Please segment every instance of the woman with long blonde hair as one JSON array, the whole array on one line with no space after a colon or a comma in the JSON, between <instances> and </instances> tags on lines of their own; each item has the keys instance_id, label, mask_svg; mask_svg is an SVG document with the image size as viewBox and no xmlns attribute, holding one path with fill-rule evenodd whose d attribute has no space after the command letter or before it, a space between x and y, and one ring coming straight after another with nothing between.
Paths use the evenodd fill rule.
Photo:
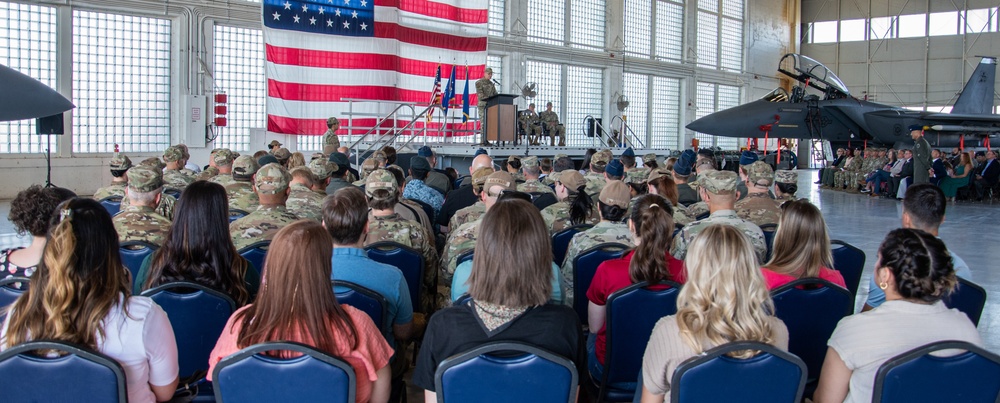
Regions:
<instances>
[{"instance_id":1,"label":"woman with long blonde hair","mask_svg":"<svg viewBox=\"0 0 1000 403\"><path fill-rule=\"evenodd\" d=\"M781 213L777 230L775 234L772 258L761 270L769 290L801 278L820 278L846 288L846 283L841 273L831 268L833 264L829 237L827 227L819 209L805 199L787 202L781 205Z\"/></svg>"},{"instance_id":2,"label":"woman with long blonde hair","mask_svg":"<svg viewBox=\"0 0 1000 403\"><path fill-rule=\"evenodd\" d=\"M174 394L178 380L177 348L171 325L164 311L148 297L131 296L130 277L120 259L118 236L110 216L100 203L91 199L74 198L60 204L54 213L42 259L26 292L13 303L0 333L0 350L33 340L56 340L89 347L115 359L126 371L128 402L168 401Z\"/></svg>"},{"instance_id":3,"label":"woman with long blonde hair","mask_svg":"<svg viewBox=\"0 0 1000 403\"><path fill-rule=\"evenodd\" d=\"M736 341L755 341L770 344L787 351L788 341L788 330L782 322L769 313L774 311L773 304L756 261L756 254L749 240L735 227L716 223L702 230L690 244L685 262L687 281L677 297L677 314L660 319L654 328L644 354L642 370L642 402L661 402L669 399L670 381L676 367L685 360L719 345ZM735 358L748 358L750 352L744 352Z\"/></svg>"}]
</instances>

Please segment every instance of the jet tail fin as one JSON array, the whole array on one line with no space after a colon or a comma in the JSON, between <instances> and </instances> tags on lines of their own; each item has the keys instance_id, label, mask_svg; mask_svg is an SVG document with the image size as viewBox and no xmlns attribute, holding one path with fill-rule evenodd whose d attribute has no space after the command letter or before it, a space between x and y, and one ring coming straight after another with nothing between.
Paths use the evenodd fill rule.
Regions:
<instances>
[{"instance_id":1,"label":"jet tail fin","mask_svg":"<svg viewBox=\"0 0 1000 403\"><path fill-rule=\"evenodd\" d=\"M981 61L966 84L961 94L953 106L952 113L963 114L989 115L993 113L994 102L993 104L996 73L997 58L993 57L982 57Z\"/></svg>"}]
</instances>

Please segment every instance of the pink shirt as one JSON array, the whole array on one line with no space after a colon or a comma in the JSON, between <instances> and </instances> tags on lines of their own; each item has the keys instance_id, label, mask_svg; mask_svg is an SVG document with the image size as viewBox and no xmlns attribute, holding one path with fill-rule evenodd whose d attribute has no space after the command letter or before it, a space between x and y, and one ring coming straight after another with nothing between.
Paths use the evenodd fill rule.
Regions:
<instances>
[{"instance_id":1,"label":"pink shirt","mask_svg":"<svg viewBox=\"0 0 1000 403\"><path fill-rule=\"evenodd\" d=\"M347 361L354 369L356 376L356 402L367 402L370 398L373 381L377 379L376 371L388 365L391 356L393 351L372 321L364 312L347 305L341 305L351 318L358 333L358 343L357 350L347 350L350 340L344 335L332 331L339 350L326 352L332 355ZM225 357L242 349L236 344L243 319L234 321L238 314L252 305L247 305L234 313L229 320L209 358L208 380L211 381L212 374L217 363ZM314 344L309 340L304 340L296 338L294 341L309 345Z\"/></svg>"},{"instance_id":2,"label":"pink shirt","mask_svg":"<svg viewBox=\"0 0 1000 403\"><path fill-rule=\"evenodd\" d=\"M767 286L769 290L773 290L783 285L799 279L798 277L786 274L780 274L766 268L761 268ZM829 281L847 289L845 280L839 271L827 268L821 268L819 272L818 278Z\"/></svg>"}]
</instances>

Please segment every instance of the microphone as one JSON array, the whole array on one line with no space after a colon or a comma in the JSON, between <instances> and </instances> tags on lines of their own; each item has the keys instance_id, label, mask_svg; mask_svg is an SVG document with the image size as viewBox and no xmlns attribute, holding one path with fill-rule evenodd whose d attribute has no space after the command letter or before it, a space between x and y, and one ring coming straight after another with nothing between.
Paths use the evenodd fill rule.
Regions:
<instances>
[{"instance_id":1,"label":"microphone","mask_svg":"<svg viewBox=\"0 0 1000 403\"><path fill-rule=\"evenodd\" d=\"M496 86L500 86L501 84L495 79L491 79L491 80Z\"/></svg>"}]
</instances>

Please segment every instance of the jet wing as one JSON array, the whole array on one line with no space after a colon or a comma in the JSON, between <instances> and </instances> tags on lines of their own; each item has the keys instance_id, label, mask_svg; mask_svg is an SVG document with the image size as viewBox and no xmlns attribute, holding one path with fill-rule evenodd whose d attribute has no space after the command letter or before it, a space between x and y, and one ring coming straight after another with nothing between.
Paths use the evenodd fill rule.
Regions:
<instances>
[{"instance_id":1,"label":"jet wing","mask_svg":"<svg viewBox=\"0 0 1000 403\"><path fill-rule=\"evenodd\" d=\"M957 114L943 113L934 113L923 116L924 119L937 121L962 122L966 122L973 123L977 122L988 123L1000 123L1000 115Z\"/></svg>"}]
</instances>

